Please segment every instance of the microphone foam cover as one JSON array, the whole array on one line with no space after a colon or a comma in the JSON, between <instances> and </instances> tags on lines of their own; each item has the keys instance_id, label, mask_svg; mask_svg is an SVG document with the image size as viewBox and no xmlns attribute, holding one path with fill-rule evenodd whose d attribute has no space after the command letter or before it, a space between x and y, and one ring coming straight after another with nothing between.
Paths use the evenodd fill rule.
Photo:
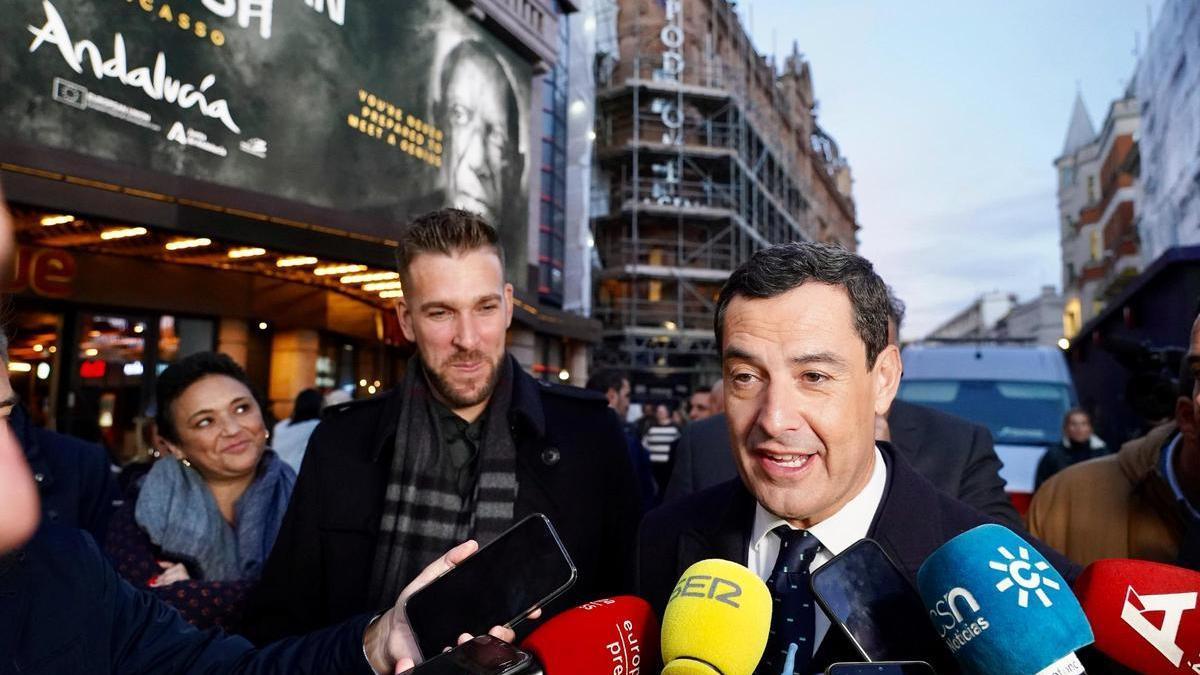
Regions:
<instances>
[{"instance_id":1,"label":"microphone foam cover","mask_svg":"<svg viewBox=\"0 0 1200 675\"><path fill-rule=\"evenodd\" d=\"M1033 546L1005 527L987 523L963 533L943 545L924 562L918 572L918 588L937 633L967 671L990 674L1035 674L1072 655L1074 651L1091 643L1094 638L1082 608L1063 578Z\"/></svg>"},{"instance_id":2,"label":"microphone foam cover","mask_svg":"<svg viewBox=\"0 0 1200 675\"><path fill-rule=\"evenodd\" d=\"M662 653L666 666L663 675L688 675L695 674L748 675L754 671L762 657L768 637L772 608L770 593L761 579L744 566L726 560L709 559L695 563L684 572L672 593L664 614L662 632Z\"/></svg>"},{"instance_id":3,"label":"microphone foam cover","mask_svg":"<svg viewBox=\"0 0 1200 675\"><path fill-rule=\"evenodd\" d=\"M1200 612L1196 612L1200 587L1200 574L1191 570L1155 562L1120 559L1099 560L1088 566L1076 581L1075 591L1094 630L1098 649L1120 663L1141 673L1156 674L1194 673L1193 667L1200 665Z\"/></svg>"},{"instance_id":4,"label":"microphone foam cover","mask_svg":"<svg viewBox=\"0 0 1200 675\"><path fill-rule=\"evenodd\" d=\"M648 602L635 596L619 596L587 603L558 614L539 627L522 642L521 648L533 654L541 664L546 675L580 675L649 672L657 667L659 656L659 624Z\"/></svg>"}]
</instances>

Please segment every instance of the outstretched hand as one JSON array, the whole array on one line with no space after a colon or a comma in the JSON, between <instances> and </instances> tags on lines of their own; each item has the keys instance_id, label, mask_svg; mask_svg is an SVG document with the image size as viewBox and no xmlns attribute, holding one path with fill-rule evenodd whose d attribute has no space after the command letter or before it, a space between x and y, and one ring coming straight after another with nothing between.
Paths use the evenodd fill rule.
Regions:
<instances>
[{"instance_id":1,"label":"outstretched hand","mask_svg":"<svg viewBox=\"0 0 1200 675\"><path fill-rule=\"evenodd\" d=\"M402 590L395 605L372 624L364 638L364 645L372 668L378 673L399 673L414 667L420 657L419 648L404 611L404 606L409 597L445 572L460 564L478 550L479 546L475 540L469 540L456 546L430 564ZM487 633L507 642L515 640L515 632L510 628L503 626L494 626ZM471 635L464 633L458 637L458 645L471 639ZM530 613L529 618L537 619L541 613L539 608Z\"/></svg>"}]
</instances>

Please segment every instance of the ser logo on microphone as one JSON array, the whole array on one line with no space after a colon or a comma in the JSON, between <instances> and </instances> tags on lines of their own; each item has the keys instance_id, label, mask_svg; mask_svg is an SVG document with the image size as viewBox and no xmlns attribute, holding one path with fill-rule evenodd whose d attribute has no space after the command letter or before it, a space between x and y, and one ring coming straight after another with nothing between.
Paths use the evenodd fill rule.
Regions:
<instances>
[{"instance_id":1,"label":"ser logo on microphone","mask_svg":"<svg viewBox=\"0 0 1200 675\"><path fill-rule=\"evenodd\" d=\"M673 601L678 597L707 598L726 604L734 608L738 608L742 606L735 600L742 595L742 589L740 585L733 581L710 575L691 575L680 578L669 599Z\"/></svg>"}]
</instances>

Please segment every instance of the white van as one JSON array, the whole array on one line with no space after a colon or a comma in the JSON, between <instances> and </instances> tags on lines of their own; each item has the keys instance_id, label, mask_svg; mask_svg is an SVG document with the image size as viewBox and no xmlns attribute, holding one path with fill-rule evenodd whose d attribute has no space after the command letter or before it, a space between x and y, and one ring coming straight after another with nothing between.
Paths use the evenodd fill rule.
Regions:
<instances>
[{"instance_id":1,"label":"white van","mask_svg":"<svg viewBox=\"0 0 1200 675\"><path fill-rule=\"evenodd\" d=\"M979 342L948 344L930 343L907 346L902 352L904 371L899 393L901 399L947 412L986 426L992 433L997 454L1004 465L1000 473L1007 483L1007 491L1022 512L1033 492L1038 462L1050 446L1060 443L1064 415L1078 401L1063 352L1058 348Z\"/></svg>"}]
</instances>

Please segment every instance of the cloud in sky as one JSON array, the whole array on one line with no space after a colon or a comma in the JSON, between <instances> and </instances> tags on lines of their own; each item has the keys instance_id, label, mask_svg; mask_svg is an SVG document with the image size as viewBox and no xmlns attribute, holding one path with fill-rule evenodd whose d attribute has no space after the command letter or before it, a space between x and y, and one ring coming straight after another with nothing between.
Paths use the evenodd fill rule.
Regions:
<instances>
[{"instance_id":1,"label":"cloud in sky","mask_svg":"<svg viewBox=\"0 0 1200 675\"><path fill-rule=\"evenodd\" d=\"M982 293L997 290L1016 293L1021 299L1029 299L1044 285L1057 285L1059 278L1058 232L1054 213L1055 195L1046 191L1001 200L958 212L944 213L895 228L894 236L866 240L860 252L873 261L881 275L908 305L908 315L902 336L907 340L921 337L966 306Z\"/></svg>"},{"instance_id":2,"label":"cloud in sky","mask_svg":"<svg viewBox=\"0 0 1200 675\"><path fill-rule=\"evenodd\" d=\"M1080 90L1098 127L1111 100L1121 95L1135 67L1135 39L1145 40L1148 5L1120 0L1014 0L987 4L954 0L832 2L819 0L746 0L738 5L760 51L789 53L794 39L811 64L820 124L834 136L853 170L862 253L872 259L910 306L906 339L919 337L960 310L981 293L1000 289L1028 300L1044 284L1061 284L1054 159L1060 153L1075 93ZM1151 0L1149 9L1156 17L1161 0Z\"/></svg>"}]
</instances>

